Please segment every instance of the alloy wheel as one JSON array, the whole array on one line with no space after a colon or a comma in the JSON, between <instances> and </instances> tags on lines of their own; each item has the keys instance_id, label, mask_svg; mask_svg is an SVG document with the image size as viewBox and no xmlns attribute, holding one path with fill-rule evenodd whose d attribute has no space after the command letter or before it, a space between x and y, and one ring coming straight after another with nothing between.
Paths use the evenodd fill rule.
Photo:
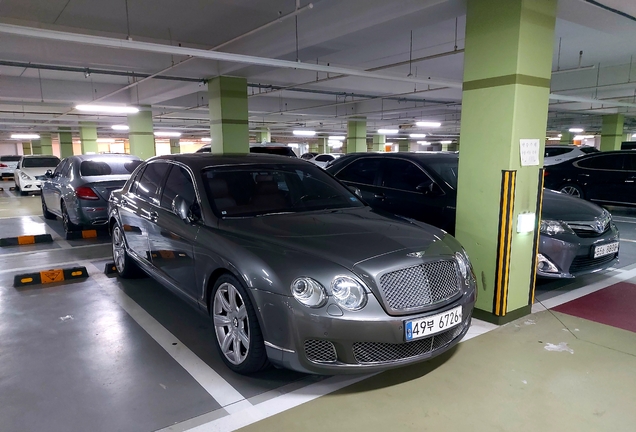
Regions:
<instances>
[{"instance_id":1,"label":"alloy wheel","mask_svg":"<svg viewBox=\"0 0 636 432\"><path fill-rule=\"evenodd\" d=\"M224 283L218 287L214 297L213 306L213 321L218 342L222 352L226 359L233 364L238 365L245 361L248 355L250 343L249 322L246 306L244 301L241 295L233 285L229 283Z\"/></svg>"},{"instance_id":2,"label":"alloy wheel","mask_svg":"<svg viewBox=\"0 0 636 432\"><path fill-rule=\"evenodd\" d=\"M118 225L113 229L112 238L112 249L114 262L118 272L123 274L125 266L125 256L126 254L124 240L121 230Z\"/></svg>"},{"instance_id":3,"label":"alloy wheel","mask_svg":"<svg viewBox=\"0 0 636 432\"><path fill-rule=\"evenodd\" d=\"M581 196L581 194L579 189L573 186L566 186L561 189L561 192L572 196L580 198Z\"/></svg>"}]
</instances>

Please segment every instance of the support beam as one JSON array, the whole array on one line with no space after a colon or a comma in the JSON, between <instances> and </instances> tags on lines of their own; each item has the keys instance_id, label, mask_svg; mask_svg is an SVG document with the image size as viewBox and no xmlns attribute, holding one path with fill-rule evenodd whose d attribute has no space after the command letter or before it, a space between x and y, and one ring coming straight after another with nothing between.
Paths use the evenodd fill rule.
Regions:
<instances>
[{"instance_id":1,"label":"support beam","mask_svg":"<svg viewBox=\"0 0 636 432\"><path fill-rule=\"evenodd\" d=\"M154 131L153 126L152 112L149 106L143 106L139 112L128 116L129 136L130 153L144 160L156 155Z\"/></svg>"},{"instance_id":2,"label":"support beam","mask_svg":"<svg viewBox=\"0 0 636 432\"><path fill-rule=\"evenodd\" d=\"M572 144L574 135L573 133L569 132L569 130L565 130L561 132L560 144Z\"/></svg>"},{"instance_id":3,"label":"support beam","mask_svg":"<svg viewBox=\"0 0 636 432\"><path fill-rule=\"evenodd\" d=\"M367 152L366 135L366 118L353 118L347 122L347 130L346 149L343 144L343 153Z\"/></svg>"},{"instance_id":4,"label":"support beam","mask_svg":"<svg viewBox=\"0 0 636 432\"><path fill-rule=\"evenodd\" d=\"M603 115L602 123L601 138L600 150L605 151L620 150L623 138L624 120L624 115L622 114Z\"/></svg>"},{"instance_id":5,"label":"support beam","mask_svg":"<svg viewBox=\"0 0 636 432\"><path fill-rule=\"evenodd\" d=\"M331 150L328 144L328 137L319 137L318 140L319 153L329 153L332 151Z\"/></svg>"},{"instance_id":6,"label":"support beam","mask_svg":"<svg viewBox=\"0 0 636 432\"><path fill-rule=\"evenodd\" d=\"M398 151L401 152L409 152L410 150L410 142L407 140L399 140L397 144L398 144Z\"/></svg>"},{"instance_id":7,"label":"support beam","mask_svg":"<svg viewBox=\"0 0 636 432\"><path fill-rule=\"evenodd\" d=\"M71 129L67 127L60 127L59 130L60 154L61 158L65 158L74 155L73 144Z\"/></svg>"},{"instance_id":8,"label":"support beam","mask_svg":"<svg viewBox=\"0 0 636 432\"><path fill-rule=\"evenodd\" d=\"M211 148L212 153L221 154L249 154L249 141L247 87L247 80L243 78L221 76L214 78L208 82L209 105L210 115L210 135L212 139Z\"/></svg>"},{"instance_id":9,"label":"support beam","mask_svg":"<svg viewBox=\"0 0 636 432\"><path fill-rule=\"evenodd\" d=\"M170 146L171 154L180 154L181 152L180 143L180 139L176 138L177 139L170 139Z\"/></svg>"},{"instance_id":10,"label":"support beam","mask_svg":"<svg viewBox=\"0 0 636 432\"><path fill-rule=\"evenodd\" d=\"M259 143L267 142L271 142L271 134L269 129L270 128L262 127L257 130L256 135L256 142Z\"/></svg>"},{"instance_id":11,"label":"support beam","mask_svg":"<svg viewBox=\"0 0 636 432\"><path fill-rule=\"evenodd\" d=\"M468 252L475 270L479 291L475 313L478 318L501 323L529 313L534 299L534 290L539 217L535 218L534 231L517 233L517 218L522 213L539 215L542 192L540 167L542 163L546 132L557 0L468 0L465 46L463 95L461 119L461 149L455 235ZM537 165L521 166L520 139L538 140L538 161ZM484 154L488 154L488 164L484 164Z\"/></svg>"},{"instance_id":12,"label":"support beam","mask_svg":"<svg viewBox=\"0 0 636 432\"><path fill-rule=\"evenodd\" d=\"M41 133L40 136L40 144L41 154L46 155L53 155L52 142L52 138L51 133Z\"/></svg>"},{"instance_id":13,"label":"support beam","mask_svg":"<svg viewBox=\"0 0 636 432\"><path fill-rule=\"evenodd\" d=\"M97 131L95 123L89 122L80 122L80 134L81 148L82 154L94 154L98 153L97 136Z\"/></svg>"},{"instance_id":14,"label":"support beam","mask_svg":"<svg viewBox=\"0 0 636 432\"><path fill-rule=\"evenodd\" d=\"M385 135L375 134L377 135L373 135L373 138L372 151L377 152L384 152L385 150L386 139L386 135Z\"/></svg>"},{"instance_id":15,"label":"support beam","mask_svg":"<svg viewBox=\"0 0 636 432\"><path fill-rule=\"evenodd\" d=\"M35 155L41 155L42 153L41 142L38 138L38 140L31 140L31 146L32 154Z\"/></svg>"},{"instance_id":16,"label":"support beam","mask_svg":"<svg viewBox=\"0 0 636 432\"><path fill-rule=\"evenodd\" d=\"M23 155L29 155L33 154L32 151L31 146L31 142L22 142Z\"/></svg>"}]
</instances>

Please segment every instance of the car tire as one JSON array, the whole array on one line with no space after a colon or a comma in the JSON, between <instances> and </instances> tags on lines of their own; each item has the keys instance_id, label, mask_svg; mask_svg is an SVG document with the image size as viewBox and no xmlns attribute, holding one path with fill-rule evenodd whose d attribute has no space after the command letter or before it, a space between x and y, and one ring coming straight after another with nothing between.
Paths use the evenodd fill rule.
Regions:
<instances>
[{"instance_id":1,"label":"car tire","mask_svg":"<svg viewBox=\"0 0 636 432\"><path fill-rule=\"evenodd\" d=\"M585 195L583 189L578 185L571 183L569 183L564 185L558 190L562 193L570 195L579 198L584 199Z\"/></svg>"},{"instance_id":2,"label":"car tire","mask_svg":"<svg viewBox=\"0 0 636 432\"><path fill-rule=\"evenodd\" d=\"M80 230L80 226L73 223L70 220L65 203L62 200L61 207L62 219L65 236L67 240L72 238L72 233L76 231Z\"/></svg>"},{"instance_id":3,"label":"car tire","mask_svg":"<svg viewBox=\"0 0 636 432\"><path fill-rule=\"evenodd\" d=\"M256 313L246 289L236 278L230 275L223 275L215 282L210 301L210 313L215 333L216 345L222 359L229 369L237 373L246 375L258 372L269 366L264 341Z\"/></svg>"},{"instance_id":4,"label":"car tire","mask_svg":"<svg viewBox=\"0 0 636 432\"><path fill-rule=\"evenodd\" d=\"M116 223L113 228L111 236L113 261L120 277L125 278L132 278L140 275L141 271L136 262L128 255L126 242L124 232L120 225Z\"/></svg>"},{"instance_id":5,"label":"car tire","mask_svg":"<svg viewBox=\"0 0 636 432\"><path fill-rule=\"evenodd\" d=\"M48 208L45 202L43 195L41 195L41 200L43 215L45 219L50 220L55 220L56 218L56 216L52 213L48 211Z\"/></svg>"}]
</instances>

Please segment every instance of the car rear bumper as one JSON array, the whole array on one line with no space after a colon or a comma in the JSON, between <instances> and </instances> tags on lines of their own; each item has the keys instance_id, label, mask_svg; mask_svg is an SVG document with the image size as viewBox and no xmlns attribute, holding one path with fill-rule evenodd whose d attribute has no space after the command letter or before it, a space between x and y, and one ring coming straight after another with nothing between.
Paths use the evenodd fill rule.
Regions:
<instances>
[{"instance_id":1,"label":"car rear bumper","mask_svg":"<svg viewBox=\"0 0 636 432\"><path fill-rule=\"evenodd\" d=\"M98 202L92 203L89 205L83 203L76 211L77 220L73 222L79 225L96 228L108 225L108 214L107 203L101 200Z\"/></svg>"}]
</instances>

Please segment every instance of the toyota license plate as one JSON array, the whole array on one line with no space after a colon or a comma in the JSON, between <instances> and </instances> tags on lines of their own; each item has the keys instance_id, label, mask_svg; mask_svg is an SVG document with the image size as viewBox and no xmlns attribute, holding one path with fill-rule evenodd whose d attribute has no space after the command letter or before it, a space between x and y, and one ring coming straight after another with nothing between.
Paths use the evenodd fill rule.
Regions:
<instances>
[{"instance_id":1,"label":"toyota license plate","mask_svg":"<svg viewBox=\"0 0 636 432\"><path fill-rule=\"evenodd\" d=\"M409 341L426 337L436 334L454 327L458 325L462 322L462 306L458 306L450 310L434 315L418 319L407 321L404 322L405 334L405 340Z\"/></svg>"},{"instance_id":2,"label":"toyota license plate","mask_svg":"<svg viewBox=\"0 0 636 432\"><path fill-rule=\"evenodd\" d=\"M594 258L596 258L616 253L619 249L619 242L612 242L614 243L610 243L596 246L594 249Z\"/></svg>"}]
</instances>

